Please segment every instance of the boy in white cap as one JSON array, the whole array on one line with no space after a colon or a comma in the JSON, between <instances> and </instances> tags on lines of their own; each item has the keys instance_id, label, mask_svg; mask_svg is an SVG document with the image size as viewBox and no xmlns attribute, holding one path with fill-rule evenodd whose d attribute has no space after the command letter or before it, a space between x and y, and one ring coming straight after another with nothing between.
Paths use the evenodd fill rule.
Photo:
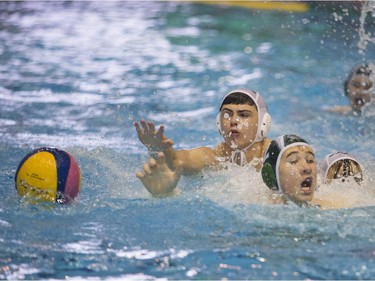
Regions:
<instances>
[{"instance_id":1,"label":"boy in white cap","mask_svg":"<svg viewBox=\"0 0 375 281\"><path fill-rule=\"evenodd\" d=\"M188 150L174 150L172 146L173 142L164 135L164 127L162 126L157 130L152 122L146 122L142 120L141 123L135 122L135 126L140 140L149 150L153 154L148 163L144 163L142 171L138 171L136 175L152 195L169 195L176 187L181 175L190 175L199 172L205 168L212 168L219 169L221 161L228 161L242 166L251 162L256 162L256 168L260 170L261 164L261 159L270 142L266 135L271 125L271 118L267 110L266 104L262 96L257 92L250 90L240 89L228 93L224 98L217 116L216 123L219 132L225 140L214 148L204 147L195 148Z\"/></svg>"},{"instance_id":2,"label":"boy in white cap","mask_svg":"<svg viewBox=\"0 0 375 281\"><path fill-rule=\"evenodd\" d=\"M356 157L348 153L342 152L337 152L328 155L319 163L318 170L324 184L328 184L337 179L341 180L343 182L348 182L352 179L359 184L363 181L363 174L362 167Z\"/></svg>"}]
</instances>

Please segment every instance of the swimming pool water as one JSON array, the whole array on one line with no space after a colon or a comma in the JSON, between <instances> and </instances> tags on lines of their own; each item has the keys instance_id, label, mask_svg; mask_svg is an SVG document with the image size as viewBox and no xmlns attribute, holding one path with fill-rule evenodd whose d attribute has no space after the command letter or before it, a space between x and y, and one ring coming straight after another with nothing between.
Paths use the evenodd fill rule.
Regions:
<instances>
[{"instance_id":1,"label":"swimming pool water","mask_svg":"<svg viewBox=\"0 0 375 281\"><path fill-rule=\"evenodd\" d=\"M360 61L374 60L374 44L370 41L364 51L358 49L361 11L343 2L324 8L312 3L307 13L254 10L235 7L192 3L120 1L106 2L27 2L0 2L0 146L2 199L0 205L0 279L7 279L351 279L373 279L375 274L374 218L375 214L374 157L374 124L371 117L343 116L326 112L325 107L348 104L342 93L343 83L351 68ZM266 194L258 173L234 166L222 173L205 172L194 178L183 178L180 183L181 195L163 199L152 198L134 175L147 158L146 150L138 141L132 122L145 118L166 125L166 134L173 139L177 148L215 145L221 140L215 128L215 118L222 98L228 91L239 87L255 89L264 95L273 121L269 137L287 133L295 133L305 137L316 151L318 159L335 150L344 150L360 156L366 169L365 184L358 192L348 187L340 195L355 202L355 208L325 211L287 206L271 206L264 203ZM32 204L27 198L19 198L14 187L14 174L21 159L33 149L42 146L53 146L65 149L75 157L82 170L82 190L75 205ZM367 31L373 28L373 17L368 13L365 25Z\"/></svg>"}]
</instances>

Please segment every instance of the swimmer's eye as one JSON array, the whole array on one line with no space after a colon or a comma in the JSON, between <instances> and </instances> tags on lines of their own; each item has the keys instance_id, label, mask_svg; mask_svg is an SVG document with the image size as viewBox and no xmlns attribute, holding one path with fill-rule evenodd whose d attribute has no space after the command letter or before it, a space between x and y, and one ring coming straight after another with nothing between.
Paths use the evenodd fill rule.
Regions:
<instances>
[{"instance_id":1,"label":"swimmer's eye","mask_svg":"<svg viewBox=\"0 0 375 281\"><path fill-rule=\"evenodd\" d=\"M368 82L364 83L364 86L363 84L364 89L368 90L368 89L372 88L373 84L372 81L366 81Z\"/></svg>"},{"instance_id":2,"label":"swimmer's eye","mask_svg":"<svg viewBox=\"0 0 375 281\"><path fill-rule=\"evenodd\" d=\"M362 83L360 82L354 82L354 80L351 84L353 87L360 88Z\"/></svg>"},{"instance_id":3,"label":"swimmer's eye","mask_svg":"<svg viewBox=\"0 0 375 281\"><path fill-rule=\"evenodd\" d=\"M250 118L252 116L251 113L244 112L242 113L243 112L239 113L239 116L242 118Z\"/></svg>"},{"instance_id":4,"label":"swimmer's eye","mask_svg":"<svg viewBox=\"0 0 375 281\"><path fill-rule=\"evenodd\" d=\"M231 115L229 112L224 112L223 115L224 120L225 119L229 119Z\"/></svg>"},{"instance_id":5,"label":"swimmer's eye","mask_svg":"<svg viewBox=\"0 0 375 281\"><path fill-rule=\"evenodd\" d=\"M351 83L352 87L359 89L363 89L367 90L371 88L373 85L372 81L354 81Z\"/></svg>"}]
</instances>

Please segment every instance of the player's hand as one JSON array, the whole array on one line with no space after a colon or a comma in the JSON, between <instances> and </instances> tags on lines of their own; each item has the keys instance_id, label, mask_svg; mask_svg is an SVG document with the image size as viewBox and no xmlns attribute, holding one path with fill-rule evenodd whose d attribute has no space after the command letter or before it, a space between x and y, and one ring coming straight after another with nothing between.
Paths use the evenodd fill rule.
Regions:
<instances>
[{"instance_id":1,"label":"player's hand","mask_svg":"<svg viewBox=\"0 0 375 281\"><path fill-rule=\"evenodd\" d=\"M136 122L134 123L138 136L139 140L151 151L163 151L174 145L172 140L168 138L164 135L164 128L165 128L162 124L157 131L153 122L151 121L146 122L145 120L141 120L140 123Z\"/></svg>"},{"instance_id":2,"label":"player's hand","mask_svg":"<svg viewBox=\"0 0 375 281\"><path fill-rule=\"evenodd\" d=\"M156 159L150 158L148 162L143 165L143 170L137 172L136 175L141 181L146 188L152 195L157 196L167 195L171 194L176 187L181 176L181 169L171 170L166 163L165 157L163 152L159 152Z\"/></svg>"}]
</instances>

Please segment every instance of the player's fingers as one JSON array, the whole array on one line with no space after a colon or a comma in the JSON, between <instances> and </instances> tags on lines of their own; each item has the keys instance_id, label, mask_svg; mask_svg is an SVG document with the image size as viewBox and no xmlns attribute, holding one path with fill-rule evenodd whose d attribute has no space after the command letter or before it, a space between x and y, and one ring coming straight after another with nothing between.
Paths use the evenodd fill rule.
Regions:
<instances>
[{"instance_id":1,"label":"player's fingers","mask_svg":"<svg viewBox=\"0 0 375 281\"><path fill-rule=\"evenodd\" d=\"M141 122L141 125L143 129L145 132L148 131L148 126L146 121L142 119L140 122Z\"/></svg>"},{"instance_id":2,"label":"player's fingers","mask_svg":"<svg viewBox=\"0 0 375 281\"><path fill-rule=\"evenodd\" d=\"M145 173L146 174L150 175L152 172L148 163L146 163L143 165L143 169Z\"/></svg>"},{"instance_id":3,"label":"player's fingers","mask_svg":"<svg viewBox=\"0 0 375 281\"><path fill-rule=\"evenodd\" d=\"M164 139L162 142L162 145L163 149L166 149L172 146L173 146L174 142L172 140L168 139Z\"/></svg>"},{"instance_id":4,"label":"player's fingers","mask_svg":"<svg viewBox=\"0 0 375 281\"><path fill-rule=\"evenodd\" d=\"M155 170L157 166L157 163L155 159L154 158L150 158L149 163L150 170Z\"/></svg>"},{"instance_id":5,"label":"player's fingers","mask_svg":"<svg viewBox=\"0 0 375 281\"><path fill-rule=\"evenodd\" d=\"M163 152L158 152L157 156L158 155L156 162L157 165L162 165L166 163L165 160L165 156Z\"/></svg>"},{"instance_id":6,"label":"player's fingers","mask_svg":"<svg viewBox=\"0 0 375 281\"><path fill-rule=\"evenodd\" d=\"M165 129L164 125L161 125L158 131L157 130L157 134L156 134L158 138L162 138L164 133L164 129Z\"/></svg>"},{"instance_id":7,"label":"player's fingers","mask_svg":"<svg viewBox=\"0 0 375 281\"><path fill-rule=\"evenodd\" d=\"M142 171L138 171L136 174L136 177L140 179L144 178L145 175L144 174Z\"/></svg>"},{"instance_id":8,"label":"player's fingers","mask_svg":"<svg viewBox=\"0 0 375 281\"><path fill-rule=\"evenodd\" d=\"M138 134L141 134L142 132L142 130L138 122L134 122L134 125Z\"/></svg>"},{"instance_id":9,"label":"player's fingers","mask_svg":"<svg viewBox=\"0 0 375 281\"><path fill-rule=\"evenodd\" d=\"M155 133L155 126L153 122L151 121L150 121L146 124L148 124L148 126L150 133Z\"/></svg>"}]
</instances>

